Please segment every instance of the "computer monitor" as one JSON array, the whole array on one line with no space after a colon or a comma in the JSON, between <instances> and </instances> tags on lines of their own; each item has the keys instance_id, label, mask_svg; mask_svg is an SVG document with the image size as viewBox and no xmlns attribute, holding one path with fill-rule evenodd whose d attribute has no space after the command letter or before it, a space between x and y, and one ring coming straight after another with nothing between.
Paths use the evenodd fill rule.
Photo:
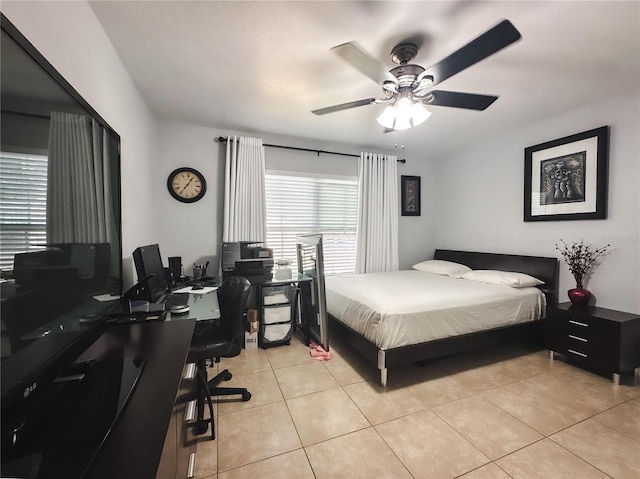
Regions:
<instances>
[{"instance_id":1,"label":"computer monitor","mask_svg":"<svg viewBox=\"0 0 640 479\"><path fill-rule=\"evenodd\" d=\"M158 302L161 298L169 289L165 274L161 256L158 244L154 244L136 248L133 253L133 257L139 282L148 276L150 278L146 281L147 286L143 288L147 291L147 300L154 302Z\"/></svg>"},{"instance_id":2,"label":"computer monitor","mask_svg":"<svg viewBox=\"0 0 640 479\"><path fill-rule=\"evenodd\" d=\"M63 275L65 280L75 280L75 284L69 283L69 288L81 288L86 292L102 292L109 287L111 252L111 245L107 243L49 243L44 245L42 250L14 254L14 261L13 276L18 287L26 289L45 286L49 282L56 282L56 275ZM119 275L114 279L119 281ZM115 289L120 290L119 284Z\"/></svg>"},{"instance_id":3,"label":"computer monitor","mask_svg":"<svg viewBox=\"0 0 640 479\"><path fill-rule=\"evenodd\" d=\"M76 268L79 279L89 286L100 287L106 284L110 275L110 263L111 247L109 243L57 243L55 244L48 244L47 247L58 249L64 256L64 264Z\"/></svg>"}]
</instances>

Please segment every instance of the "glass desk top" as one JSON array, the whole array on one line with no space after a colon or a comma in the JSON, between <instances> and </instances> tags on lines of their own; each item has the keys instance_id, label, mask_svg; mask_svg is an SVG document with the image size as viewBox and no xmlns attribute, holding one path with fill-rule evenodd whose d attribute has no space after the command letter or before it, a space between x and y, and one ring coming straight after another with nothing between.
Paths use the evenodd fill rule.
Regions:
<instances>
[{"instance_id":1,"label":"glass desk top","mask_svg":"<svg viewBox=\"0 0 640 479\"><path fill-rule=\"evenodd\" d=\"M184 320L190 320L203 321L216 319L220 318L217 289L217 288L204 294L200 293L185 293L189 295L189 310L185 313L180 314L168 312L166 319L167 321Z\"/></svg>"},{"instance_id":2,"label":"glass desk top","mask_svg":"<svg viewBox=\"0 0 640 479\"><path fill-rule=\"evenodd\" d=\"M166 320L190 320L205 321L220 318L220 313L217 292L217 286L215 289L206 293L198 292L187 292L184 294L189 294L189 311L183 314L172 313L167 314ZM252 286L273 286L313 281L313 277L297 272L292 272L291 278L283 279L276 279L274 272L274 277L269 280Z\"/></svg>"}]
</instances>

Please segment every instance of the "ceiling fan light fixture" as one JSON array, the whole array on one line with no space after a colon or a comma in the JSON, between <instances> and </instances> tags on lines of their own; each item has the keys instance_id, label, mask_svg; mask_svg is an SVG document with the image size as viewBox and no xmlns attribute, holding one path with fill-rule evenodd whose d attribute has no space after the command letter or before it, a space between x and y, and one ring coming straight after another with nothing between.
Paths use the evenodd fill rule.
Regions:
<instances>
[{"instance_id":1,"label":"ceiling fan light fixture","mask_svg":"<svg viewBox=\"0 0 640 479\"><path fill-rule=\"evenodd\" d=\"M397 130L403 130L411 128L412 124L411 126L410 118L406 117L397 117L395 121L394 129Z\"/></svg>"},{"instance_id":2,"label":"ceiling fan light fixture","mask_svg":"<svg viewBox=\"0 0 640 479\"><path fill-rule=\"evenodd\" d=\"M412 120L413 126L417 126L421 124L427 120L431 116L431 112L425 108L421 102L415 102L412 107Z\"/></svg>"},{"instance_id":3,"label":"ceiling fan light fixture","mask_svg":"<svg viewBox=\"0 0 640 479\"><path fill-rule=\"evenodd\" d=\"M412 103L411 99L406 96L402 96L396 103L395 112L396 119L410 119L412 115Z\"/></svg>"},{"instance_id":4,"label":"ceiling fan light fixture","mask_svg":"<svg viewBox=\"0 0 640 479\"><path fill-rule=\"evenodd\" d=\"M391 104L386 107L381 115L377 118L377 122L382 126L388 129L393 129L395 121L395 109L393 104Z\"/></svg>"},{"instance_id":5,"label":"ceiling fan light fixture","mask_svg":"<svg viewBox=\"0 0 640 479\"><path fill-rule=\"evenodd\" d=\"M414 126L418 126L428 119L431 114L419 101L415 101L405 96L404 96L386 107L381 115L377 118L377 122L382 126L388 129L399 130L409 129Z\"/></svg>"}]
</instances>

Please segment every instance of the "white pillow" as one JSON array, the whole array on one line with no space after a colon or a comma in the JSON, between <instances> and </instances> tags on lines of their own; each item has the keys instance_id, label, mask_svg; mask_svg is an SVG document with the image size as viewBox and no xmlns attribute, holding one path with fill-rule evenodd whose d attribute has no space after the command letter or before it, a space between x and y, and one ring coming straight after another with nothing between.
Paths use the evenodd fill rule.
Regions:
<instances>
[{"instance_id":1,"label":"white pillow","mask_svg":"<svg viewBox=\"0 0 640 479\"><path fill-rule=\"evenodd\" d=\"M474 270L468 272L461 276L461 278L490 284L504 285L516 288L534 286L542 284L545 282L526 274L515 272L508 272L496 270Z\"/></svg>"},{"instance_id":2,"label":"white pillow","mask_svg":"<svg viewBox=\"0 0 640 479\"><path fill-rule=\"evenodd\" d=\"M466 273L471 271L471 268L461 264L442 260L428 260L419 263L412 266L413 269L425 272L449 276L457 278Z\"/></svg>"}]
</instances>

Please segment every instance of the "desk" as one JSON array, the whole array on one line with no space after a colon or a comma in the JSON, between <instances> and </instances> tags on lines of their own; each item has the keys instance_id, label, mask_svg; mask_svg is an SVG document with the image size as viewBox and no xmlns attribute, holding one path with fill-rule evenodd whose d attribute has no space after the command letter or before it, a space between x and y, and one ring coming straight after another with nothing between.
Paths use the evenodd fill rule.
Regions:
<instances>
[{"instance_id":1,"label":"desk","mask_svg":"<svg viewBox=\"0 0 640 479\"><path fill-rule=\"evenodd\" d=\"M182 377L182 373L195 323L191 321L174 321L153 324L149 323L115 326L94 344L87 353L91 354L93 350L118 338L125 347L136 348L146 359L145 367L132 394L106 440L99 450L86 476L89 479L136 478L155 478L161 458L165 441L176 405L176 396Z\"/></svg>"},{"instance_id":2,"label":"desk","mask_svg":"<svg viewBox=\"0 0 640 479\"><path fill-rule=\"evenodd\" d=\"M86 479L144 479L186 477L187 464L183 459L184 445L195 449L195 441L185 444L183 421L185 405L196 383L182 377L196 321L219 318L217 294L213 292L204 295L190 295L190 314L169 316L165 321L147 321L142 323L105 325L103 333L78 357L77 361L95 360L98 367L90 369L85 379L69 384L69 389L60 390L55 384L41 393L53 397L56 401L48 402L28 417L29 430L33 432L33 448L28 451L42 456L39 478L82 477ZM105 392L115 382L101 373L108 368L99 365L117 365L133 357L144 360L144 366L127 401L113 423L114 411Z\"/></svg>"},{"instance_id":3,"label":"desk","mask_svg":"<svg viewBox=\"0 0 640 479\"><path fill-rule=\"evenodd\" d=\"M220 313L217 294L217 289L204 294L196 293L189 293L189 309L188 313L178 314L167 313L167 321L186 320L194 320L199 321L216 319L220 318Z\"/></svg>"},{"instance_id":4,"label":"desk","mask_svg":"<svg viewBox=\"0 0 640 479\"><path fill-rule=\"evenodd\" d=\"M149 345L154 354L147 357L147 363L136 388L116 425L95 459L87 479L135 478L139 479L187 477L188 456L195 451L195 437L179 424L183 423L186 404L195 388L195 380L187 379L188 384L181 387L182 374L196 321L218 319L220 315L216 290L205 294L189 294L189 314L168 314L166 320L162 322L126 325L122 328L141 328L142 337L148 339Z\"/></svg>"}]
</instances>

